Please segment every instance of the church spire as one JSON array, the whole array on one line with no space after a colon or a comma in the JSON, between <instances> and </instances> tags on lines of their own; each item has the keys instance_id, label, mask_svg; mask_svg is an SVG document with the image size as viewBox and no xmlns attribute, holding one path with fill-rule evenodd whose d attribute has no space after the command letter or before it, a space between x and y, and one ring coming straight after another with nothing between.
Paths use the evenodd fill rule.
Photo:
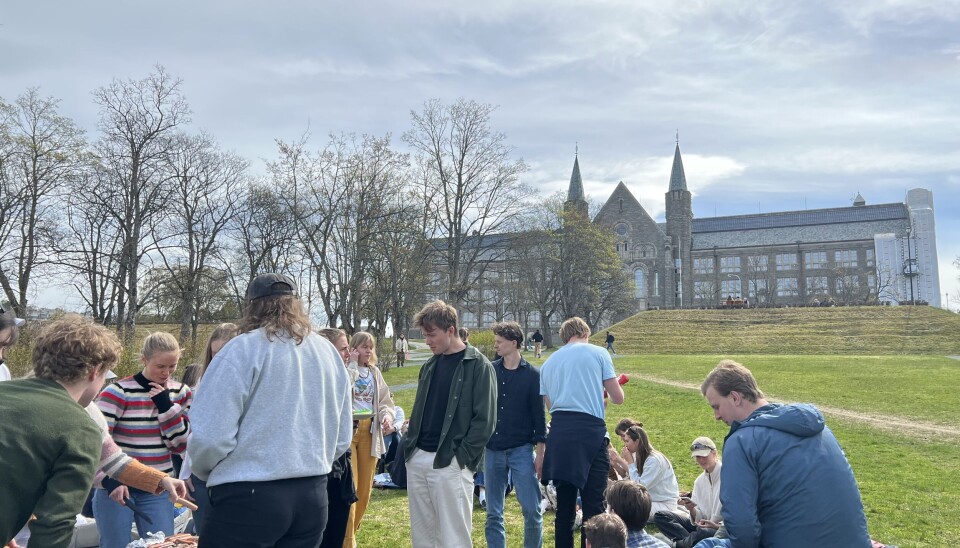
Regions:
<instances>
[{"instance_id":1,"label":"church spire","mask_svg":"<svg viewBox=\"0 0 960 548\"><path fill-rule=\"evenodd\" d=\"M575 160L569 186L567 200L569 202L586 202L585 197L580 170L578 160L578 155L575 153Z\"/></svg>"},{"instance_id":2,"label":"church spire","mask_svg":"<svg viewBox=\"0 0 960 548\"><path fill-rule=\"evenodd\" d=\"M683 165L679 145L677 141L671 174L669 187L669 191L680 190L686 191L687 187Z\"/></svg>"}]
</instances>

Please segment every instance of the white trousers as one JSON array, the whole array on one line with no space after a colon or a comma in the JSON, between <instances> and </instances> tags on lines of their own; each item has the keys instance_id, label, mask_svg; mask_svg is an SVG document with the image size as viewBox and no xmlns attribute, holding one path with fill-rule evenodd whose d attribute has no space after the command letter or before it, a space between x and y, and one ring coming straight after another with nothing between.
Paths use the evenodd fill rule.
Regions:
<instances>
[{"instance_id":1,"label":"white trousers","mask_svg":"<svg viewBox=\"0 0 960 548\"><path fill-rule=\"evenodd\" d=\"M411 528L412 548L472 548L473 472L466 468L461 469L455 457L449 466L442 469L434 469L433 464L436 454L417 449L407 463L407 487Z\"/></svg>"}]
</instances>

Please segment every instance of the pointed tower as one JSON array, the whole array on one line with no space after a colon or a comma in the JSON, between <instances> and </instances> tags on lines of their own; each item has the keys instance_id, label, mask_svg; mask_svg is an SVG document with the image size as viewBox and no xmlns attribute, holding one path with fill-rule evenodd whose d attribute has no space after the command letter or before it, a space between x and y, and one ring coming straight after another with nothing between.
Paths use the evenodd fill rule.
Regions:
<instances>
[{"instance_id":1,"label":"pointed tower","mask_svg":"<svg viewBox=\"0 0 960 548\"><path fill-rule=\"evenodd\" d=\"M666 208L666 233L670 241L673 257L674 277L673 306L678 308L691 306L693 301L692 227L692 215L691 194L688 190L678 140L677 141L668 191L665 196Z\"/></svg>"},{"instance_id":2,"label":"pointed tower","mask_svg":"<svg viewBox=\"0 0 960 548\"><path fill-rule=\"evenodd\" d=\"M575 160L569 185L567 199L565 203L565 210L571 210L578 211L586 216L588 213L588 206L585 198L580 170L578 160L578 151L575 155Z\"/></svg>"}]
</instances>

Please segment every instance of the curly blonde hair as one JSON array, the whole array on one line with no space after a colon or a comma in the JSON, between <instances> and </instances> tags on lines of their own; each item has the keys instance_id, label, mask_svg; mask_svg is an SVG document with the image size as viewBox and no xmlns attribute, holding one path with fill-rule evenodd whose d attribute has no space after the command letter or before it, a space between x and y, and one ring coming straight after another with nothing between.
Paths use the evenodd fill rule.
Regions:
<instances>
[{"instance_id":1,"label":"curly blonde hair","mask_svg":"<svg viewBox=\"0 0 960 548\"><path fill-rule=\"evenodd\" d=\"M69 314L44 326L36 338L32 358L34 368L33 372L36 377L71 384L88 377L91 372L115 367L119 363L122 352L122 347L116 335L105 327L75 314Z\"/></svg>"}]
</instances>

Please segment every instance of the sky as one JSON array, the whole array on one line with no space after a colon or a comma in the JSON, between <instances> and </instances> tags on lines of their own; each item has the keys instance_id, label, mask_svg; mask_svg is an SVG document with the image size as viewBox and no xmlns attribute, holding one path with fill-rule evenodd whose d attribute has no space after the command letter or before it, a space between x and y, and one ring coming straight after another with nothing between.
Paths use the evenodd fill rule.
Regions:
<instances>
[{"instance_id":1,"label":"sky","mask_svg":"<svg viewBox=\"0 0 960 548\"><path fill-rule=\"evenodd\" d=\"M869 204L903 202L907 189L921 187L934 191L942 301L947 293L953 309L960 307L960 271L952 263L960 254L960 75L960 0L774 1L519 0L310 2L293 0L280 3L214 0L149 3L109 0L90 2L0 0L0 96L9 102L31 86L61 100L61 111L95 137L98 112L90 93L114 79L144 78L158 63L180 79L193 113L191 129L210 132L223 146L248 158L256 171L276 155L276 139L297 140L308 128L318 149L330 133L391 134L398 149L412 112L434 97L449 103L461 97L497 106L490 123L531 167L522 180L545 196L567 188L576 149L588 197L602 202L622 180L653 216L661 220L677 132L696 217L847 206L859 191ZM49 291L40 296L50 306L65 298Z\"/></svg>"}]
</instances>

